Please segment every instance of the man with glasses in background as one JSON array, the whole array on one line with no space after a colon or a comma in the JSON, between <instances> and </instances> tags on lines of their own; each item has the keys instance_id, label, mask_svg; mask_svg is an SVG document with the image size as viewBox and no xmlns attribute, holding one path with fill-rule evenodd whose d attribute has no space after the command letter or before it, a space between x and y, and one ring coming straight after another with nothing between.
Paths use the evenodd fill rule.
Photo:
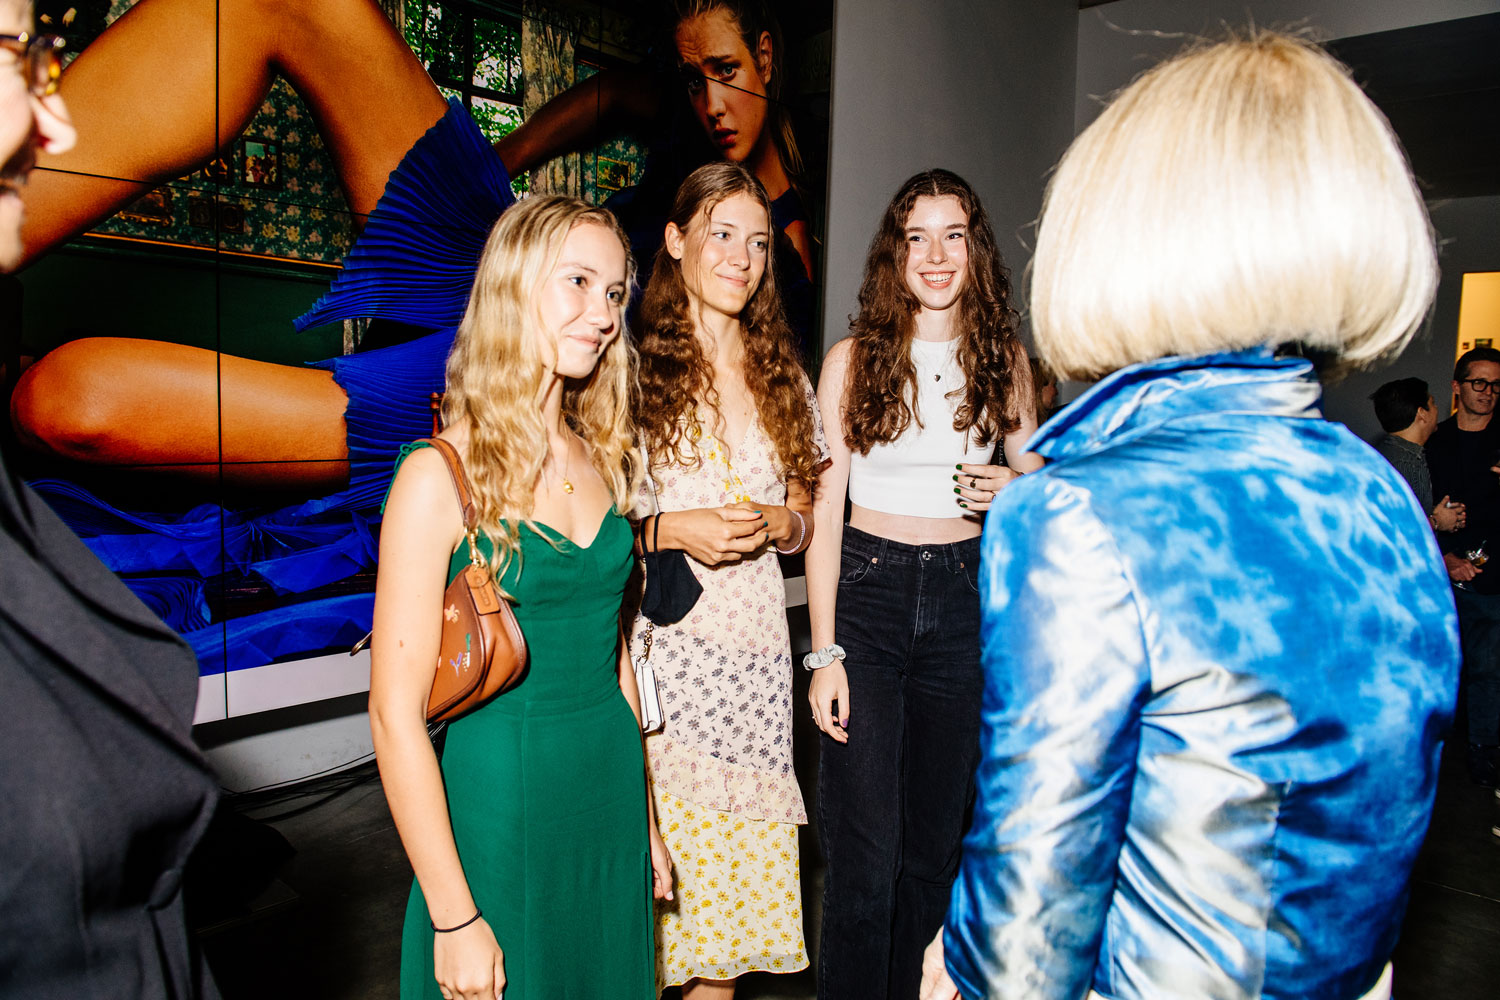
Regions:
<instances>
[{"instance_id":1,"label":"man with glasses in background","mask_svg":"<svg viewBox=\"0 0 1500 1000\"><path fill-rule=\"evenodd\" d=\"M1459 357L1452 384L1459 403L1453 415L1438 425L1425 446L1434 494L1465 505L1467 522L1461 530L1438 537L1454 589L1463 646L1463 687L1467 690L1468 766L1472 781L1494 788L1500 763L1500 564L1486 566L1490 552L1500 549L1500 427L1492 418L1500 393L1500 350L1478 346Z\"/></svg>"}]
</instances>

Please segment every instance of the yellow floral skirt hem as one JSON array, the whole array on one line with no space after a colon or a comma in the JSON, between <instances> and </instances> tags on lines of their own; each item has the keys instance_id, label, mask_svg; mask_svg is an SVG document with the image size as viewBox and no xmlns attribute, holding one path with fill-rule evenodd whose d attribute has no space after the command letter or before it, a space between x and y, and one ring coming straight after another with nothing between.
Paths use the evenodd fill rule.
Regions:
<instances>
[{"instance_id":1,"label":"yellow floral skirt hem","mask_svg":"<svg viewBox=\"0 0 1500 1000\"><path fill-rule=\"evenodd\" d=\"M657 901L656 918L658 991L696 979L732 979L752 970L788 974L808 967L804 940L796 824L747 818L695 805L657 788L655 794L659 830L673 857L676 878L674 902Z\"/></svg>"}]
</instances>

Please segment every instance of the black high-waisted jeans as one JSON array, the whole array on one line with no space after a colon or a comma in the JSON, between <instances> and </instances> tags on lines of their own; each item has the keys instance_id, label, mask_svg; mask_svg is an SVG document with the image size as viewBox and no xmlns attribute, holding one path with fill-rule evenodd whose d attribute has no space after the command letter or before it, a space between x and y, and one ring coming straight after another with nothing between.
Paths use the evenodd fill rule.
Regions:
<instances>
[{"instance_id":1,"label":"black high-waisted jeans","mask_svg":"<svg viewBox=\"0 0 1500 1000\"><path fill-rule=\"evenodd\" d=\"M916 1000L923 951L942 924L956 871L977 761L982 676L979 657L979 538L952 544L908 545L844 527L834 640L844 647L850 691L849 743L821 740L818 815L827 864L818 973L819 1000Z\"/></svg>"}]
</instances>

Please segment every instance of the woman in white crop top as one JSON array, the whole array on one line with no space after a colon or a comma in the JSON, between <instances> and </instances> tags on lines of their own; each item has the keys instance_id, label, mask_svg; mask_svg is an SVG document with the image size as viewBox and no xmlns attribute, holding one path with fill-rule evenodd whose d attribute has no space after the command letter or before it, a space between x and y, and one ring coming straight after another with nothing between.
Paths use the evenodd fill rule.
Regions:
<instances>
[{"instance_id":1,"label":"woman in white crop top","mask_svg":"<svg viewBox=\"0 0 1500 1000\"><path fill-rule=\"evenodd\" d=\"M820 1000L916 997L923 949L943 922L977 759L980 694L978 562L982 517L999 488L1042 462L1021 448L1036 428L1029 366L1010 305L1008 276L984 210L967 182L945 170L929 170L906 181L888 207L868 253L852 335L830 349L817 392L833 464L820 477L814 505L815 532L805 560L812 636L810 699L815 722L826 734L819 766L819 823L827 863L818 979ZM847 526L842 517L846 493L852 508Z\"/></svg>"}]
</instances>

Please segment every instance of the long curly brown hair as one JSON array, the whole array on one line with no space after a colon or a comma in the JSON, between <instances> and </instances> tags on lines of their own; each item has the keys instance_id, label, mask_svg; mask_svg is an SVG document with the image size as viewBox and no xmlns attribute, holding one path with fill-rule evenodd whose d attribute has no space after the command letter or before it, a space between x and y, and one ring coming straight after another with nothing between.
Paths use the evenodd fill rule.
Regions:
<instances>
[{"instance_id":1,"label":"long curly brown hair","mask_svg":"<svg viewBox=\"0 0 1500 1000\"><path fill-rule=\"evenodd\" d=\"M860 310L850 322L853 342L842 404L847 445L863 455L875 444L893 441L921 416L913 412L917 375L909 352L920 302L907 286L903 272L908 252L906 226L919 196L956 196L967 217L968 266L959 297L957 360L965 376L953 429L971 433L977 446L987 446L1020 426L1016 400L1028 398L1021 385L1031 379L1027 356L1018 334L1008 273L983 206L969 184L951 171L931 168L908 179L890 202L869 248L858 298Z\"/></svg>"},{"instance_id":2,"label":"long curly brown hair","mask_svg":"<svg viewBox=\"0 0 1500 1000\"><path fill-rule=\"evenodd\" d=\"M719 400L712 381L712 370L697 337L693 311L680 262L663 246L658 252L640 310L639 375L632 408L642 441L653 465L682 464L690 467L701 459L691 427L700 402L717 413ZM745 381L755 403L760 421L774 447L782 478L811 485L817 460L807 378L799 360L795 337L785 318L772 261L768 259L764 275L740 315ZM667 220L688 235L686 253L696 255L700 230L718 203L737 195L747 194L761 205L770 220L770 204L764 188L747 169L735 163L719 162L702 166L689 175L679 189Z\"/></svg>"}]
</instances>

